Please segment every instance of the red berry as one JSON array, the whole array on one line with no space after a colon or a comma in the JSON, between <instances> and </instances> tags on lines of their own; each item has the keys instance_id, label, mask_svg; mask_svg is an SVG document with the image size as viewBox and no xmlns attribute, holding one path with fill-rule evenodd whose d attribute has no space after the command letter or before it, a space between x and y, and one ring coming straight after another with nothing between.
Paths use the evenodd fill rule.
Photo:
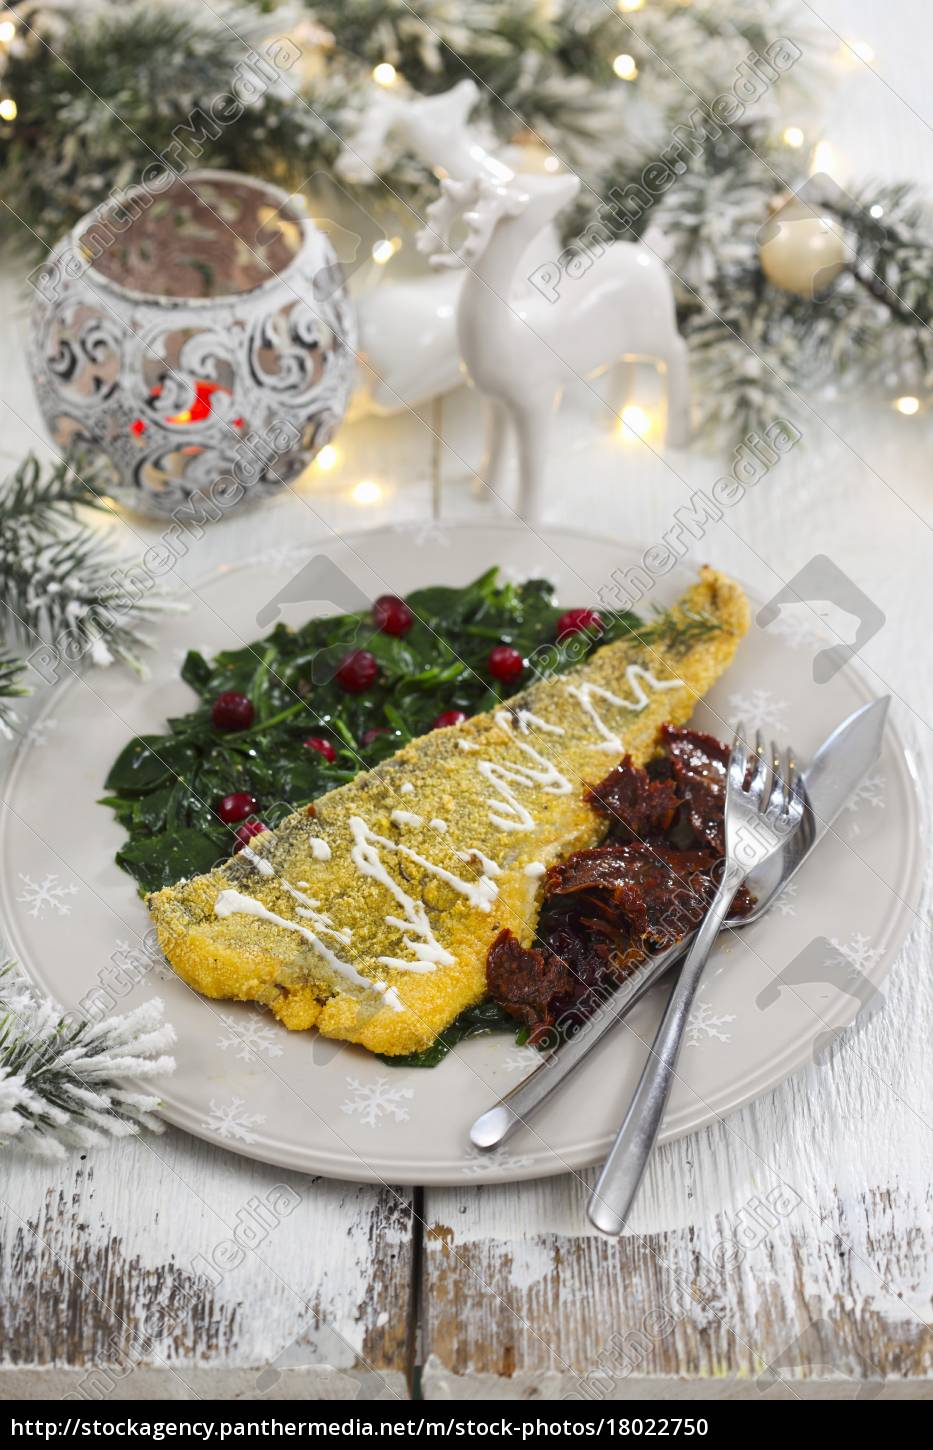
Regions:
<instances>
[{"instance_id":1,"label":"red berry","mask_svg":"<svg viewBox=\"0 0 933 1450\"><path fill-rule=\"evenodd\" d=\"M383 735L390 733L386 727L373 727L366 730L362 735L360 739L361 746L364 747L371 745L376 739Z\"/></svg>"},{"instance_id":2,"label":"red berry","mask_svg":"<svg viewBox=\"0 0 933 1450\"><path fill-rule=\"evenodd\" d=\"M255 821L248 821L237 827L234 833L234 839L236 843L234 847L234 853L246 846L253 838L269 829L263 822Z\"/></svg>"},{"instance_id":3,"label":"red berry","mask_svg":"<svg viewBox=\"0 0 933 1450\"><path fill-rule=\"evenodd\" d=\"M254 717L254 709L249 699L241 693L233 691L224 691L217 696L211 708L211 716L214 727L219 730L228 731L239 731L247 729L252 725Z\"/></svg>"},{"instance_id":4,"label":"red berry","mask_svg":"<svg viewBox=\"0 0 933 1450\"><path fill-rule=\"evenodd\" d=\"M309 737L302 742L304 747L314 750L321 754L328 763L333 763L336 758L336 752L332 743L326 739L321 737Z\"/></svg>"},{"instance_id":5,"label":"red berry","mask_svg":"<svg viewBox=\"0 0 933 1450\"><path fill-rule=\"evenodd\" d=\"M342 659L336 671L336 680L347 693L358 694L365 692L374 682L378 673L378 664L374 655L367 650L352 650Z\"/></svg>"},{"instance_id":6,"label":"red berry","mask_svg":"<svg viewBox=\"0 0 933 1450\"><path fill-rule=\"evenodd\" d=\"M432 723L432 728L444 728L458 725L467 719L466 713L457 709L450 709L439 714Z\"/></svg>"},{"instance_id":7,"label":"red berry","mask_svg":"<svg viewBox=\"0 0 933 1450\"><path fill-rule=\"evenodd\" d=\"M389 635L399 637L407 633L414 621L414 615L406 603L399 597L389 594L378 597L372 608L372 618L377 629Z\"/></svg>"},{"instance_id":8,"label":"red berry","mask_svg":"<svg viewBox=\"0 0 933 1450\"><path fill-rule=\"evenodd\" d=\"M216 806L216 812L222 822L226 824L232 824L242 821L252 813L257 807L257 801L251 793L244 791L230 794L222 798Z\"/></svg>"},{"instance_id":9,"label":"red berry","mask_svg":"<svg viewBox=\"0 0 933 1450\"><path fill-rule=\"evenodd\" d=\"M512 647L504 644L499 644L492 649L488 658L487 667L490 674L494 678L507 683L517 680L524 670L524 661L520 653Z\"/></svg>"},{"instance_id":10,"label":"red berry","mask_svg":"<svg viewBox=\"0 0 933 1450\"><path fill-rule=\"evenodd\" d=\"M605 627L603 620L598 612L589 608L579 607L567 610L559 619L556 626L556 637L558 641L568 636L579 633L595 634L601 635Z\"/></svg>"}]
</instances>

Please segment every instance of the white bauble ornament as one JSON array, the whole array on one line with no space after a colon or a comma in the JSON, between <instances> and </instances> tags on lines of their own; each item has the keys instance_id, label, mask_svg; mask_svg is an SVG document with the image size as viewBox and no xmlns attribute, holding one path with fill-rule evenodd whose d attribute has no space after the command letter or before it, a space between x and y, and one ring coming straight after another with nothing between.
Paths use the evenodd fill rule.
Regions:
<instances>
[{"instance_id":1,"label":"white bauble ornament","mask_svg":"<svg viewBox=\"0 0 933 1450\"><path fill-rule=\"evenodd\" d=\"M845 267L847 250L841 227L829 214L822 214L811 205L794 199L781 207L772 217L763 231L759 249L759 259L766 278L783 290L804 297L814 297L826 290Z\"/></svg>"}]
</instances>

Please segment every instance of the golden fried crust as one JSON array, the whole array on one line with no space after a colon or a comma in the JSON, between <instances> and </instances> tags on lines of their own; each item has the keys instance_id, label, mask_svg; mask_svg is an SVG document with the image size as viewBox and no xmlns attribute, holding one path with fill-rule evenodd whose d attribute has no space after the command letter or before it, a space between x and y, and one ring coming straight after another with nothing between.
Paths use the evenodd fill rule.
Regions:
<instances>
[{"instance_id":1,"label":"golden fried crust","mask_svg":"<svg viewBox=\"0 0 933 1450\"><path fill-rule=\"evenodd\" d=\"M147 901L166 957L184 981L209 996L263 1002L293 1031L315 1026L324 1034L391 1055L418 1050L484 993L487 946L507 926L526 945L533 939L542 885L538 868L601 839L606 823L582 799L584 786L599 780L624 751L640 764L651 755L662 722L685 723L699 699L727 667L748 624L748 604L737 584L708 568L679 604L679 611L710 616L719 628L674 657L629 639L604 646L579 670L536 684L508 702L506 720L491 713L417 739L379 767L319 799L312 813L301 811L252 843L268 874L240 854L212 872L155 893ZM363 873L353 858L355 818L390 844L376 848L387 872L425 911L434 940L455 960L419 974L386 966L379 957L413 961L399 905L385 884ZM555 791L535 781L511 782L512 796L534 816L528 829L504 830L500 821L516 817L478 767L480 762L557 772L568 789ZM464 863L461 851L481 852L500 866L495 899L485 911L429 868L439 867L469 886L482 878L477 854ZM219 895L230 888L251 897L294 929L238 912L221 918L214 914ZM649 672L658 681L680 681L663 692L644 681L648 704L638 711L608 702L598 691L609 691L618 701L633 700L631 664ZM605 727L621 740L621 749L608 745L572 688L598 687L591 699ZM309 919L283 882L299 888L329 924L309 942ZM379 989L350 984L333 966L334 955ZM515 715L523 709L562 733L555 733ZM322 839L330 850L329 860L319 859ZM391 817L401 809L417 820ZM349 941L334 936L349 929Z\"/></svg>"}]
</instances>

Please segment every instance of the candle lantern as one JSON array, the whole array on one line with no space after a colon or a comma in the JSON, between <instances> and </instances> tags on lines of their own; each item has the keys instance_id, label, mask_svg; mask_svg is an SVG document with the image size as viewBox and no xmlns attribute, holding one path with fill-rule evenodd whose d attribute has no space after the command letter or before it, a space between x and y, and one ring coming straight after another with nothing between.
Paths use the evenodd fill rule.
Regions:
<instances>
[{"instance_id":1,"label":"candle lantern","mask_svg":"<svg viewBox=\"0 0 933 1450\"><path fill-rule=\"evenodd\" d=\"M304 215L297 200L269 184L231 173L199 171L180 177L162 174L152 184L128 190L84 218L32 276L37 296L32 317L30 360L39 403L56 445L105 453L114 473L106 491L141 512L169 515L196 494L225 506L270 495L288 485L333 435L345 412L356 369L356 323L337 260L327 236Z\"/></svg>"}]
</instances>

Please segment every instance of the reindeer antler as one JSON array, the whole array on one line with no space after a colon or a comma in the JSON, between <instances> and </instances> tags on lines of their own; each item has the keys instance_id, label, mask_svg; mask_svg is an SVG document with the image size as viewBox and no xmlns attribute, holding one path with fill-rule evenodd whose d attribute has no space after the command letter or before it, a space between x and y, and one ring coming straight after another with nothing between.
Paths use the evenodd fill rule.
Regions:
<instances>
[{"instance_id":1,"label":"reindeer antler","mask_svg":"<svg viewBox=\"0 0 933 1450\"><path fill-rule=\"evenodd\" d=\"M528 198L517 192L496 185L484 177L462 181L445 178L441 183L441 196L428 206L426 214L430 225L418 233L416 244L419 251L428 256L431 266L453 268L472 265L482 254L498 219L504 215L516 215L527 202ZM458 251L453 250L450 240L453 225L460 218L466 227L466 236Z\"/></svg>"}]
</instances>

